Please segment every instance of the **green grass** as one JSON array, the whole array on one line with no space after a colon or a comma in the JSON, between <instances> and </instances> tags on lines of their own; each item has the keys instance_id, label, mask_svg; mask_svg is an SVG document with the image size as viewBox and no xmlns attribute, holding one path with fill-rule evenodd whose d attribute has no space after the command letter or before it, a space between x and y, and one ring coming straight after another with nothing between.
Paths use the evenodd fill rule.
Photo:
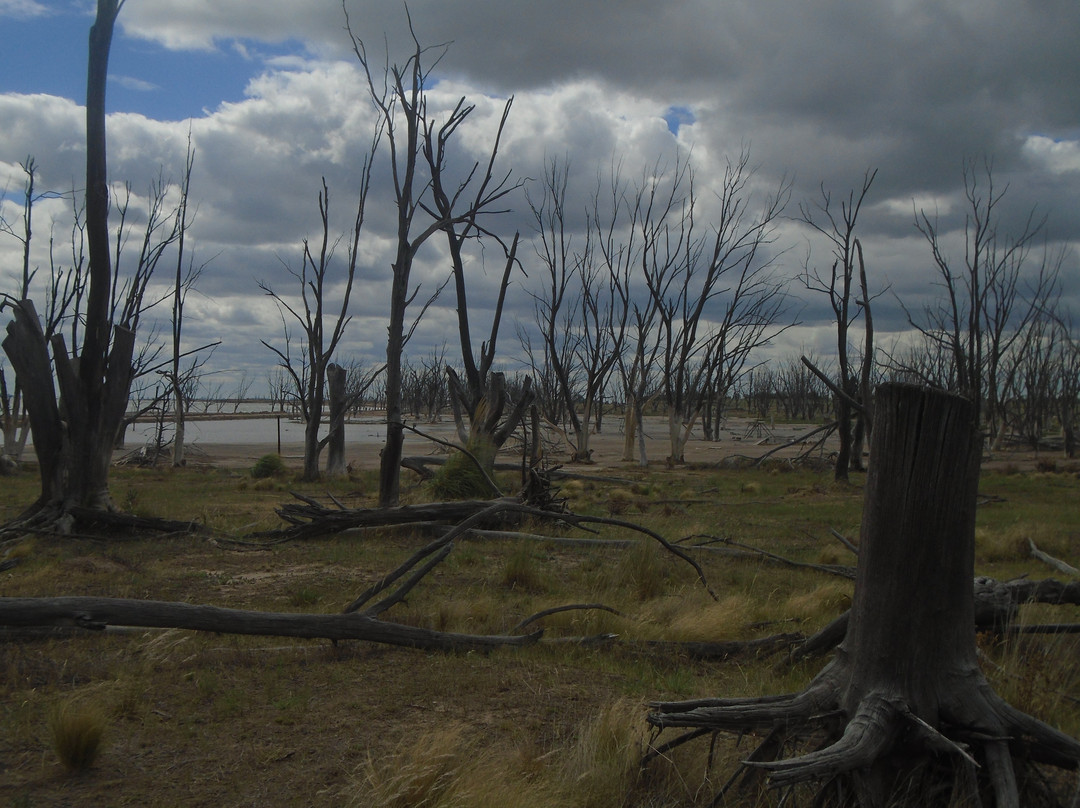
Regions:
<instances>
[{"instance_id":1,"label":"green grass","mask_svg":"<svg viewBox=\"0 0 1080 808\"><path fill-rule=\"evenodd\" d=\"M789 667L771 659L708 663L621 646L556 643L488 654L436 654L374 645L142 630L0 643L0 770L12 782L9 799L32 804L113 804L120 799L147 806L203 803L463 805L708 805L715 791L705 781L708 743L688 744L641 776L637 771L647 702L658 699L768 694L800 690L825 661ZM696 554L720 600L711 600L689 566L625 530L603 529L602 538L635 538L631 549L581 548L531 542L466 540L385 619L447 631L501 634L539 610L570 603L601 602L620 611L579 610L552 615L535 624L551 640L615 633L622 640L738 640L783 631L813 632L848 607L851 582L711 551ZM389 530L239 551L195 536L107 543L45 537L13 543L22 563L0 576L0 596L91 595L143 597L255 609L334 613L429 540L428 536ZM834 527L857 542L862 504L861 478L839 487L826 476L800 471L722 471L692 468L620 471L628 483L572 482L563 487L573 509L606 517L617 500L621 518L641 523L673 541L699 533L725 537L803 561L853 564L850 554L828 532ZM1056 575L1027 555L1026 540L1074 564L1080 556L1080 478L1062 473L986 474L981 485L975 572L999 577ZM214 533L233 535L279 525L274 509L295 490L317 498L328 490L348 506L373 505L374 477L309 484L276 479L284 490L256 488L247 472L117 469L113 494L145 514L177 519L197 514ZM1029 637L982 644L992 684L1013 703L1073 733L1080 730L1075 640ZM99 705L108 725L108 744L87 774L72 779L53 754L49 718L68 702ZM36 479L25 475L6 480L0 512L13 516L36 496ZM721 738L709 777L722 780L749 747ZM1025 606L1020 617L1027 622L1080 621L1077 609ZM567 535L567 527L529 524L521 530Z\"/></svg>"}]
</instances>

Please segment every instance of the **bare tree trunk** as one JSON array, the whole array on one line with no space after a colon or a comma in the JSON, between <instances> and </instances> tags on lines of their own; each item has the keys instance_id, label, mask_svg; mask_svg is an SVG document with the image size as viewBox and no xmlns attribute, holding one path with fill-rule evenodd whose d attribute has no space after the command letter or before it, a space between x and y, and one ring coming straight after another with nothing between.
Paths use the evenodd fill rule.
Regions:
<instances>
[{"instance_id":1,"label":"bare tree trunk","mask_svg":"<svg viewBox=\"0 0 1080 808\"><path fill-rule=\"evenodd\" d=\"M327 368L327 374L329 405L329 432L327 446L327 475L340 475L345 473L345 438L346 382L346 370L338 364L330 364Z\"/></svg>"},{"instance_id":2,"label":"bare tree trunk","mask_svg":"<svg viewBox=\"0 0 1080 808\"><path fill-rule=\"evenodd\" d=\"M184 451L186 419L184 395L178 384L174 390L174 404L175 408L174 419L174 432L172 466L177 467L184 465Z\"/></svg>"},{"instance_id":3,"label":"bare tree trunk","mask_svg":"<svg viewBox=\"0 0 1080 808\"><path fill-rule=\"evenodd\" d=\"M787 760L774 760L785 744L771 735L747 763L768 772L771 785L781 787L818 779L828 784L820 804L833 804L827 789L848 789L858 807L914 803L931 789L932 766L919 771L919 761L944 754L953 755L969 777L946 776L962 803L978 799L975 763L981 766L999 808L1019 808L1021 801L1013 759L1041 761L1072 768L1080 761L1080 743L1009 706L995 694L981 672L976 658L973 578L975 511L981 444L974 405L963 398L910 385L890 384L879 387L854 599L847 635L835 658L802 693L785 696L660 705L649 721L658 726L690 726L732 731L766 731L779 726L781 734L804 739L824 729L833 741L817 751Z\"/></svg>"},{"instance_id":4,"label":"bare tree trunk","mask_svg":"<svg viewBox=\"0 0 1080 808\"><path fill-rule=\"evenodd\" d=\"M379 504L383 507L398 505L400 490L399 468L402 456L404 436L401 395L401 357L404 339L404 311L407 289L400 281L396 271L392 291L390 324L388 341L385 383L386 399L386 440L380 456L379 491Z\"/></svg>"},{"instance_id":5,"label":"bare tree trunk","mask_svg":"<svg viewBox=\"0 0 1080 808\"><path fill-rule=\"evenodd\" d=\"M637 424L635 403L628 397L626 403L626 410L624 416L624 434L622 460L624 462L632 462L634 459L634 448Z\"/></svg>"}]
</instances>

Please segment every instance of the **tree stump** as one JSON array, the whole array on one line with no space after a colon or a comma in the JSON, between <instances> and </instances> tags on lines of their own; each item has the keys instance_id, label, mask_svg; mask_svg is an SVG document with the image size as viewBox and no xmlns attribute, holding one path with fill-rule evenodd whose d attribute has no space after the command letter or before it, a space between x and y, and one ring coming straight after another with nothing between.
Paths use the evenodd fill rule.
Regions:
<instances>
[{"instance_id":1,"label":"tree stump","mask_svg":"<svg viewBox=\"0 0 1080 808\"><path fill-rule=\"evenodd\" d=\"M1023 785L1018 785L1015 764L1046 763L1073 770L1080 759L1080 745L1074 739L1007 705L992 689L977 665L973 602L974 532L981 440L975 429L974 408L965 398L909 385L887 384L877 389L874 437L867 480L855 592L847 634L833 661L801 693L759 698L721 699L656 704L648 719L655 727L691 727L716 731L766 733L765 742L743 763L746 775L762 770L773 788L821 781L818 804L881 806L918 800L924 804L982 804L979 792L992 792L997 808L1019 808ZM819 748L791 759L777 759L788 742L814 741ZM1055 798L1043 792L1039 801L1053 806ZM1024 805L1039 804L1026 794Z\"/></svg>"}]
</instances>

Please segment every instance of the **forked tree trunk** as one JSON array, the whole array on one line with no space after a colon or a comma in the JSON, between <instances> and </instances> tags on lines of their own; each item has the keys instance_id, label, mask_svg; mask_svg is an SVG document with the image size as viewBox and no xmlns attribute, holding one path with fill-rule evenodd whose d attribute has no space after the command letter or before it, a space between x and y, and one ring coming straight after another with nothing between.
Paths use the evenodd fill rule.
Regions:
<instances>
[{"instance_id":1,"label":"forked tree trunk","mask_svg":"<svg viewBox=\"0 0 1080 808\"><path fill-rule=\"evenodd\" d=\"M890 384L879 387L853 606L847 635L835 658L802 693L785 696L660 704L648 720L658 727L683 726L740 732L759 731L771 734L746 764L766 770L771 785L779 787L815 780L825 782L822 804L876 806L911 803L931 792L907 793L896 803L901 787L910 789L921 763L952 758L962 777L944 776L959 791L960 804L979 804L977 790L990 790L997 808L1020 808L1014 758L1075 768L1080 758L1080 743L1005 704L993 691L977 665L973 605L974 526L981 443L972 404L960 397L907 385ZM834 741L818 751L787 760L774 760L788 738L807 738L823 730Z\"/></svg>"}]
</instances>

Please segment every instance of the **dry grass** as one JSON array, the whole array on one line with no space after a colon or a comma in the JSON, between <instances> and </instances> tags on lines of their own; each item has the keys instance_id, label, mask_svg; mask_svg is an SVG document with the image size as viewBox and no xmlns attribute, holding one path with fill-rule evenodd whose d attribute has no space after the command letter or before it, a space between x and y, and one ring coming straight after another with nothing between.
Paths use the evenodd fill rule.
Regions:
<instances>
[{"instance_id":1,"label":"dry grass","mask_svg":"<svg viewBox=\"0 0 1080 808\"><path fill-rule=\"evenodd\" d=\"M357 643L328 643L151 630L0 642L0 775L14 804L263 805L645 806L671 808L707 805L751 742L719 741L711 771L706 741L687 744L640 773L637 765L647 737L644 703L662 699L786 692L801 689L822 663L775 670L773 659L705 663L607 647L559 643L486 655L443 655ZM697 554L720 600L709 599L692 571L648 539L626 550L488 541L465 541L386 619L450 631L499 634L539 610L569 603L602 602L621 612L571 611L549 616L541 624L551 640L613 632L623 639L720 640L819 628L846 607L850 583L713 552ZM180 600L241 608L335 612L428 540L399 530L238 552L195 538L99 543L45 538L15 546L22 563L0 575L0 596L103 595ZM673 540L696 532L723 535L799 560L813 561L837 547L828 530L856 533L862 503L858 486L834 487L826 475L653 468L646 473L626 468L633 481L619 485L630 516ZM1070 475L988 475L981 492L995 498L979 510L978 572L1000 577L1053 575L1027 555L1026 538L1074 565L1080 555L1079 481ZM348 506L371 504L372 479L306 486L285 478L260 491L246 472L124 470L116 472L115 489L144 513L178 519L197 511L215 531L242 531L275 526L274 510L292 488L317 497L327 489ZM1077 647L1066 640L1034 637L986 648L995 687L1020 706L1072 732L1080 730L1079 683L1072 672ZM108 725L108 748L81 777L71 778L53 755L49 717L69 703L97 705ZM576 509L607 516L609 484L577 480L564 486ZM0 504L10 516L34 497L34 479L10 479ZM1028 622L1080 619L1070 611L1024 607ZM566 533L568 529L529 525L528 530ZM605 538L629 538L624 531L605 531Z\"/></svg>"},{"instance_id":2,"label":"dry grass","mask_svg":"<svg viewBox=\"0 0 1080 808\"><path fill-rule=\"evenodd\" d=\"M49 713L48 728L52 746L60 763L69 771L82 772L92 767L97 759L105 732L107 722L104 710L94 703L77 699L69 699L54 707Z\"/></svg>"}]
</instances>

